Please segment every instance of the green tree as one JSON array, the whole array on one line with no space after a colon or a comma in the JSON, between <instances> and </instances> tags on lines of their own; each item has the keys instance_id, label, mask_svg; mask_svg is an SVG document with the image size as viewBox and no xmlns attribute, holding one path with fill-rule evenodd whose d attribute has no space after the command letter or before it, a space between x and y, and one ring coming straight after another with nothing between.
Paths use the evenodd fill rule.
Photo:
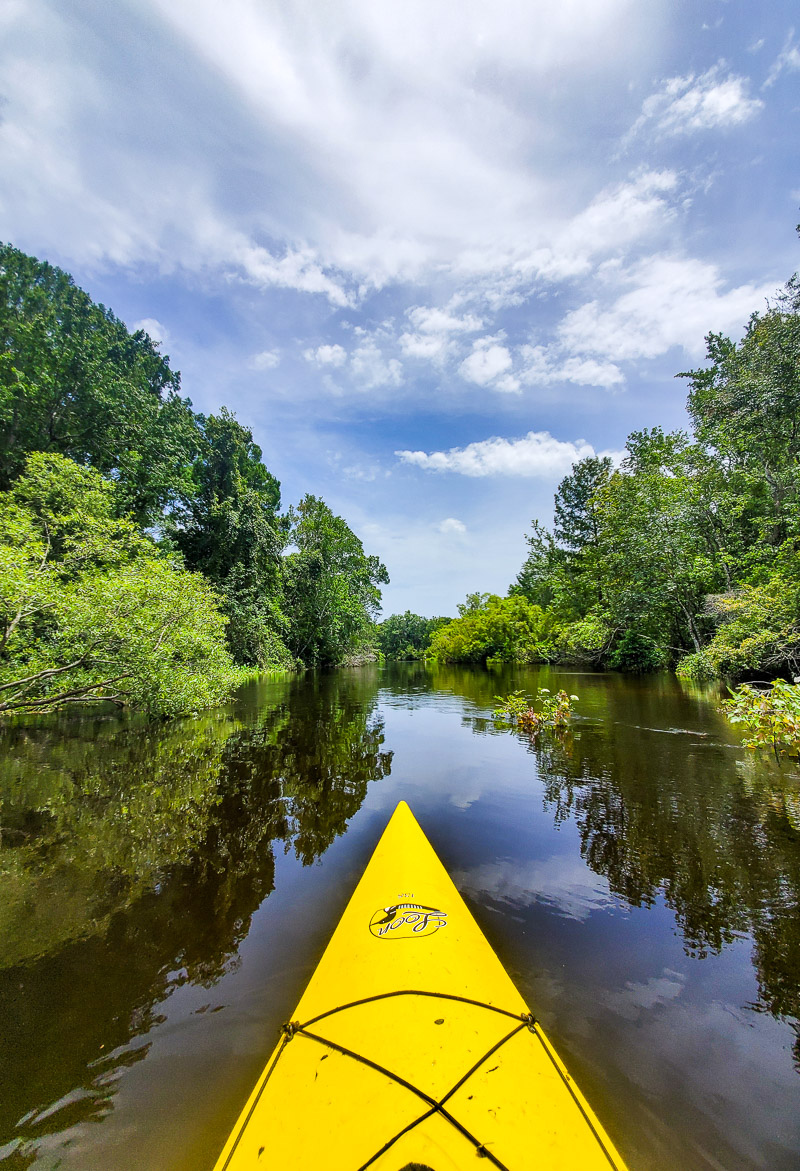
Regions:
<instances>
[{"instance_id":1,"label":"green tree","mask_svg":"<svg viewBox=\"0 0 800 1171\"><path fill-rule=\"evenodd\" d=\"M119 514L132 513L143 524L159 520L162 509L187 491L187 479L199 437L196 420L187 401L179 396L180 378L144 331L131 334L110 310L94 303L66 272L28 256L9 245L0 245L0 489L6 489L21 473L32 450L59 453L117 478Z\"/></svg>"},{"instance_id":2,"label":"green tree","mask_svg":"<svg viewBox=\"0 0 800 1171\"><path fill-rule=\"evenodd\" d=\"M686 644L700 651L708 637L702 614L705 595L722 584L697 518L703 504L685 458L689 440L679 432L668 436L658 428L631 434L621 470L613 474L597 494L602 533L600 559L605 587L605 610L621 641L616 665L629 670L637 661L645 668L662 665Z\"/></svg>"},{"instance_id":3,"label":"green tree","mask_svg":"<svg viewBox=\"0 0 800 1171\"><path fill-rule=\"evenodd\" d=\"M334 665L362 647L372 633L381 598L379 585L389 581L386 569L376 556L366 556L362 544L343 519L335 515L321 499L307 494L295 510L290 511L290 541L296 548L284 560L286 612L290 622L288 641L292 654L308 666Z\"/></svg>"},{"instance_id":4,"label":"green tree","mask_svg":"<svg viewBox=\"0 0 800 1171\"><path fill-rule=\"evenodd\" d=\"M377 631L377 640L379 648L386 658L394 660L411 660L423 658L430 644L430 639L435 631L450 622L449 618L440 617L428 619L407 610L404 614L392 615L379 625Z\"/></svg>"},{"instance_id":5,"label":"green tree","mask_svg":"<svg viewBox=\"0 0 800 1171\"><path fill-rule=\"evenodd\" d=\"M754 535L759 548L756 560L769 565L770 552L798 530L797 518L800 499L800 280L795 274L764 313L753 313L740 344L716 333L706 338L709 366L680 374L690 380L688 407L699 440L723 466L739 501L739 515L747 545L752 549Z\"/></svg>"},{"instance_id":6,"label":"green tree","mask_svg":"<svg viewBox=\"0 0 800 1171\"><path fill-rule=\"evenodd\" d=\"M436 631L431 640L430 655L441 662L485 663L490 660L509 662L545 662L554 656L554 644L560 630L552 612L543 610L520 595L504 598L494 595L470 595L465 606L459 606L460 616ZM472 604L477 596L482 599L479 605Z\"/></svg>"},{"instance_id":7,"label":"green tree","mask_svg":"<svg viewBox=\"0 0 800 1171\"><path fill-rule=\"evenodd\" d=\"M230 649L238 662L261 667L287 665L292 660L284 642L288 625L282 610L281 552L286 540L285 526L277 514L280 507L280 484L263 464L261 448L254 442L251 430L240 423L225 407L219 414L202 420L202 444L192 470L193 488L183 508L176 512L170 523L170 531L189 568L201 571L213 583L229 621L227 632Z\"/></svg>"},{"instance_id":8,"label":"green tree","mask_svg":"<svg viewBox=\"0 0 800 1171\"><path fill-rule=\"evenodd\" d=\"M62 456L36 453L29 457L27 471L0 500L0 712L47 711L67 703L92 704L105 701L142 708L152 713L171 714L221 702L229 695L236 679L224 640L225 619L218 610L216 597L203 578L174 565L127 519L116 518L116 489L92 469L81 467Z\"/></svg>"},{"instance_id":9,"label":"green tree","mask_svg":"<svg viewBox=\"0 0 800 1171\"><path fill-rule=\"evenodd\" d=\"M552 534L539 521L533 520L531 534L525 538L529 547L528 556L510 592L520 593L536 604L554 608L562 619L573 621L582 618L603 599L601 568L598 556L601 533L601 520L598 507L598 491L607 481L613 466L610 457L589 457L577 462L560 483L554 498L554 524Z\"/></svg>"}]
</instances>

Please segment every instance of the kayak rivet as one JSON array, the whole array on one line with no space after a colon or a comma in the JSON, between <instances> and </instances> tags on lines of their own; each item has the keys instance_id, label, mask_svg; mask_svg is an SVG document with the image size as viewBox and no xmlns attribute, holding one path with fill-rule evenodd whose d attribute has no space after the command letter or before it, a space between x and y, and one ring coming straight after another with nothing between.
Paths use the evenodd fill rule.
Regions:
<instances>
[{"instance_id":1,"label":"kayak rivet","mask_svg":"<svg viewBox=\"0 0 800 1171\"><path fill-rule=\"evenodd\" d=\"M440 1025L444 1023L444 1018L439 1018L434 1021L435 1025Z\"/></svg>"}]
</instances>

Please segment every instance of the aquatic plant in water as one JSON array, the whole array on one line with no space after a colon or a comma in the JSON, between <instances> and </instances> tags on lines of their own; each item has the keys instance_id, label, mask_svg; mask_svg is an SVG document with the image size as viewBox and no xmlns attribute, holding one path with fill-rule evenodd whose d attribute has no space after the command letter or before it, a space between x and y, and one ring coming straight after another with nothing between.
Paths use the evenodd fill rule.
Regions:
<instances>
[{"instance_id":1,"label":"aquatic plant in water","mask_svg":"<svg viewBox=\"0 0 800 1171\"><path fill-rule=\"evenodd\" d=\"M531 699L521 690L513 692L506 697L496 696L499 705L493 710L493 717L496 723L509 725L536 737L544 728L560 730L567 727L572 716L572 703L578 701L577 695L569 695L562 688L553 696L548 688L538 688L535 699ZM539 711L535 709L534 704L538 705Z\"/></svg>"}]
</instances>

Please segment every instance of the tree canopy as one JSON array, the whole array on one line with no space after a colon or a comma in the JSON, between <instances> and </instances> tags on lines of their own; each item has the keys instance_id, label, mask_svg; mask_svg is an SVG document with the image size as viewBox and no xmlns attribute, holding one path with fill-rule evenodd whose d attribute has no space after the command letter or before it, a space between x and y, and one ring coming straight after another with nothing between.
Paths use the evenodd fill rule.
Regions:
<instances>
[{"instance_id":1,"label":"tree canopy","mask_svg":"<svg viewBox=\"0 0 800 1171\"><path fill-rule=\"evenodd\" d=\"M180 376L145 331L130 332L110 310L93 302L68 274L9 245L0 245L0 562L3 635L0 711L46 710L63 702L96 702L100 697L165 713L218 702L235 683L234 664L264 669L335 664L373 644L385 567L366 553L353 531L318 498L308 495L295 510L281 514L280 483L267 467L251 430L223 406L217 414L196 414L180 392Z\"/></svg>"}]
</instances>

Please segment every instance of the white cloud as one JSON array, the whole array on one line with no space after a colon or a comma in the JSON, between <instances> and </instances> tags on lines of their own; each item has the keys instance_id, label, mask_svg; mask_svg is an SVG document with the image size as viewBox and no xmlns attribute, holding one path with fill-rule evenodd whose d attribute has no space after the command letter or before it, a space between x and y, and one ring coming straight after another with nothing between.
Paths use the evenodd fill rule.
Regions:
<instances>
[{"instance_id":1,"label":"white cloud","mask_svg":"<svg viewBox=\"0 0 800 1171\"><path fill-rule=\"evenodd\" d=\"M522 438L511 440L495 437L473 443L463 448L454 447L445 452L395 451L401 461L421 468L427 471L452 472L472 477L503 476L555 478L567 474L576 461L596 454L594 448L584 440L566 442L555 439L547 432L531 432Z\"/></svg>"},{"instance_id":2,"label":"white cloud","mask_svg":"<svg viewBox=\"0 0 800 1171\"><path fill-rule=\"evenodd\" d=\"M617 905L605 877L596 875L580 858L566 855L555 855L548 858L534 861L519 861L503 859L458 872L453 875L460 889L465 889L477 895L488 895L494 900L519 908L545 903L564 916L580 921L587 920L592 913L609 911Z\"/></svg>"},{"instance_id":3,"label":"white cloud","mask_svg":"<svg viewBox=\"0 0 800 1171\"><path fill-rule=\"evenodd\" d=\"M590 68L615 82L650 34L647 20L633 0L570 0L546 12L521 0L498 0L490 12L473 2L457 12L418 0L377 5L367 0L345 0L332 11L309 0L286 6L231 0L224 12L211 0L148 0L145 19L154 70L177 50L193 67L177 80L163 70L160 82L144 96L132 70L117 69L101 28L94 37L62 7L31 0L13 7L0 67L6 101L0 146L5 208L17 238L26 234L72 260L223 273L256 285L319 295L337 307L355 306L373 287L441 272L487 281L487 296L510 296L501 286L518 259L537 247L546 249L575 212L556 175L530 162L554 135L550 96L554 81L564 86ZM435 307L410 318L409 336L474 328ZM132 107L137 109L137 133L119 133ZM136 5L125 12L126 32L138 32ZM450 319L425 323L425 312Z\"/></svg>"},{"instance_id":4,"label":"white cloud","mask_svg":"<svg viewBox=\"0 0 800 1171\"><path fill-rule=\"evenodd\" d=\"M271 350L266 350L253 355L248 363L250 369L261 371L273 369L279 365L280 361L280 352L275 349Z\"/></svg>"},{"instance_id":5,"label":"white cloud","mask_svg":"<svg viewBox=\"0 0 800 1171\"><path fill-rule=\"evenodd\" d=\"M746 284L723 292L724 281L717 266L700 260L671 256L656 256L645 259L619 275L619 283L629 288L608 305L592 301L567 314L558 327L559 344L572 355L591 355L610 362L656 357L679 345L692 354L702 353L704 336L709 332L727 332L739 330L753 311L762 307L765 299L773 293L778 281L761 286Z\"/></svg>"},{"instance_id":6,"label":"white cloud","mask_svg":"<svg viewBox=\"0 0 800 1171\"><path fill-rule=\"evenodd\" d=\"M454 347L446 335L436 334L411 334L405 331L398 339L400 347L406 356L431 361L442 365L454 353Z\"/></svg>"},{"instance_id":7,"label":"white cloud","mask_svg":"<svg viewBox=\"0 0 800 1171\"><path fill-rule=\"evenodd\" d=\"M464 379L483 387L491 386L500 391L515 393L519 391L519 382L509 373L513 365L513 359L508 349L498 341L501 335L494 337L488 336L473 342L473 352L460 364L459 372Z\"/></svg>"},{"instance_id":8,"label":"white cloud","mask_svg":"<svg viewBox=\"0 0 800 1171\"><path fill-rule=\"evenodd\" d=\"M656 132L668 136L694 133L700 131L740 125L752 119L765 106L761 100L749 96L749 79L726 72L726 64L720 61L698 77L694 74L667 79L660 90L646 99L642 107L642 113L630 132L632 136L647 124L651 124Z\"/></svg>"},{"instance_id":9,"label":"white cloud","mask_svg":"<svg viewBox=\"0 0 800 1171\"><path fill-rule=\"evenodd\" d=\"M404 332L399 339L400 347L407 356L427 360L442 365L457 352L457 347L451 336L480 330L485 325L481 318L473 314L458 316L447 309L417 306L407 310L406 315L416 330L416 333Z\"/></svg>"},{"instance_id":10,"label":"white cloud","mask_svg":"<svg viewBox=\"0 0 800 1171\"><path fill-rule=\"evenodd\" d=\"M334 344L332 345L321 345L315 349L308 349L304 351L305 359L320 366L326 366L341 367L347 362L347 351L340 345Z\"/></svg>"},{"instance_id":11,"label":"white cloud","mask_svg":"<svg viewBox=\"0 0 800 1171\"><path fill-rule=\"evenodd\" d=\"M396 358L385 359L381 351L372 339L369 339L353 351L351 357L351 369L354 376L366 390L381 387L397 387L403 383L402 365Z\"/></svg>"},{"instance_id":12,"label":"white cloud","mask_svg":"<svg viewBox=\"0 0 800 1171\"><path fill-rule=\"evenodd\" d=\"M662 229L675 215L668 198L678 193L679 177L675 171L667 170L645 170L624 181L602 189L583 210L556 227L546 245L535 247L526 254L514 259L508 279L516 287L534 278L550 281L560 281L587 275L597 257L624 249Z\"/></svg>"},{"instance_id":13,"label":"white cloud","mask_svg":"<svg viewBox=\"0 0 800 1171\"><path fill-rule=\"evenodd\" d=\"M131 328L132 333L141 330L147 333L153 342L161 346L165 346L171 344L171 335L165 326L156 319L152 318L145 318L134 323Z\"/></svg>"},{"instance_id":14,"label":"white cloud","mask_svg":"<svg viewBox=\"0 0 800 1171\"><path fill-rule=\"evenodd\" d=\"M520 381L527 385L549 385L561 382L569 382L580 385L598 386L607 389L624 384L625 378L620 368L610 362L587 358L570 357L566 358L555 349L548 349L542 346L525 345L519 350L524 366L519 375Z\"/></svg>"},{"instance_id":15,"label":"white cloud","mask_svg":"<svg viewBox=\"0 0 800 1171\"><path fill-rule=\"evenodd\" d=\"M468 332L475 332L483 327L483 320L472 313L460 317L444 309L417 306L408 310L407 315L416 329L422 332L432 334L442 334Z\"/></svg>"},{"instance_id":16,"label":"white cloud","mask_svg":"<svg viewBox=\"0 0 800 1171\"><path fill-rule=\"evenodd\" d=\"M453 534L461 536L467 533L467 526L461 521L455 518L449 517L439 523L437 526L439 532L446 535Z\"/></svg>"},{"instance_id":17,"label":"white cloud","mask_svg":"<svg viewBox=\"0 0 800 1171\"><path fill-rule=\"evenodd\" d=\"M800 71L800 48L795 41L795 32L792 28L788 34L782 50L772 66L765 82L763 88L771 87L783 71Z\"/></svg>"}]
</instances>

